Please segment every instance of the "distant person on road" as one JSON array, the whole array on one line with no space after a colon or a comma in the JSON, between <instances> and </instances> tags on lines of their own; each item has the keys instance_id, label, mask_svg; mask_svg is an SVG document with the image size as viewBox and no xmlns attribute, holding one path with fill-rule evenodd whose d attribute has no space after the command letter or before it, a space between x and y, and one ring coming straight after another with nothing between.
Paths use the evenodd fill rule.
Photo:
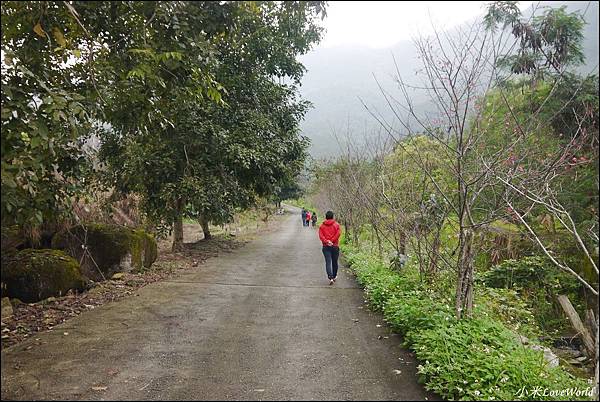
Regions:
<instances>
[{"instance_id":1,"label":"distant person on road","mask_svg":"<svg viewBox=\"0 0 600 402\"><path fill-rule=\"evenodd\" d=\"M334 220L334 215L332 211L326 211L326 219L319 228L319 237L322 243L322 251L325 258L326 272L329 280L329 284L333 285L337 278L339 251L339 240L341 233L340 225Z\"/></svg>"},{"instance_id":2,"label":"distant person on road","mask_svg":"<svg viewBox=\"0 0 600 402\"><path fill-rule=\"evenodd\" d=\"M306 214L307 212L303 207L302 211L301 216L302 214L302 222L303 226L306 226Z\"/></svg>"},{"instance_id":3,"label":"distant person on road","mask_svg":"<svg viewBox=\"0 0 600 402\"><path fill-rule=\"evenodd\" d=\"M305 226L309 227L310 225L311 216L311 212L307 210L306 215L306 222Z\"/></svg>"},{"instance_id":4,"label":"distant person on road","mask_svg":"<svg viewBox=\"0 0 600 402\"><path fill-rule=\"evenodd\" d=\"M317 216L316 212L317 211L313 212L311 216L312 226L315 227L316 225L317 220Z\"/></svg>"}]
</instances>

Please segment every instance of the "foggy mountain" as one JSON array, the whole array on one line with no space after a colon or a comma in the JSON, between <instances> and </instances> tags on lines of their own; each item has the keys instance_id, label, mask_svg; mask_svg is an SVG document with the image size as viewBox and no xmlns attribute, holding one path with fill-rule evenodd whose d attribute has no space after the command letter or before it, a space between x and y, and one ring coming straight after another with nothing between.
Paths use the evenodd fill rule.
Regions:
<instances>
[{"instance_id":1,"label":"foggy mountain","mask_svg":"<svg viewBox=\"0 0 600 402\"><path fill-rule=\"evenodd\" d=\"M311 139L311 155L316 158L338 155L348 133L354 138L363 138L381 130L378 122L369 113L361 103L361 99L371 110L375 110L385 118L393 122L393 116L375 81L374 75L385 91L401 97L393 78L396 74L395 57L401 76L408 81L415 77L415 70L420 67L413 42L406 39L389 48L378 49L356 46L344 46L315 50L300 58L307 69L300 91L304 98L312 102L314 107L308 112L302 125L303 134ZM569 12L577 10L583 13L587 24L585 28L584 53L586 57L586 65L579 70L588 73L598 65L598 2L543 2L540 4L555 7L566 5ZM420 110L428 110L427 98L414 100Z\"/></svg>"}]
</instances>

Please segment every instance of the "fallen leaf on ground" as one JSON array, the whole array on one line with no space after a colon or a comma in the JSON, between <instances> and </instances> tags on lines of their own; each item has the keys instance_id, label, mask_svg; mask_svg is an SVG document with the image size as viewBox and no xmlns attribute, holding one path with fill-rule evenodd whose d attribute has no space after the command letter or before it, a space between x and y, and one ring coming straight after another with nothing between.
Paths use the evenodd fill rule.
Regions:
<instances>
[{"instance_id":1,"label":"fallen leaf on ground","mask_svg":"<svg viewBox=\"0 0 600 402\"><path fill-rule=\"evenodd\" d=\"M401 370L399 370L395 369L394 371L393 369L394 374L398 375L401 374Z\"/></svg>"},{"instance_id":2,"label":"fallen leaf on ground","mask_svg":"<svg viewBox=\"0 0 600 402\"><path fill-rule=\"evenodd\" d=\"M92 390L97 391L103 391L107 390L107 386L94 386L93 385Z\"/></svg>"}]
</instances>

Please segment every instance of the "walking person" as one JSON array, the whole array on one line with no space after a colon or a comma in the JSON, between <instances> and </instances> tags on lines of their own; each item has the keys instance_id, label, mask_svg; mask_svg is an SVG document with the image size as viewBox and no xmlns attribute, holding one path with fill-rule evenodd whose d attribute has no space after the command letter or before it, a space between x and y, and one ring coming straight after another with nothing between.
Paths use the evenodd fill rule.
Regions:
<instances>
[{"instance_id":1,"label":"walking person","mask_svg":"<svg viewBox=\"0 0 600 402\"><path fill-rule=\"evenodd\" d=\"M301 215L302 221L303 226L306 226L306 212L307 212L303 207Z\"/></svg>"},{"instance_id":2,"label":"walking person","mask_svg":"<svg viewBox=\"0 0 600 402\"><path fill-rule=\"evenodd\" d=\"M306 212L305 222L305 226L309 227L310 226L311 214L311 213L308 209Z\"/></svg>"},{"instance_id":3,"label":"walking person","mask_svg":"<svg viewBox=\"0 0 600 402\"><path fill-rule=\"evenodd\" d=\"M322 251L325 258L326 272L329 280L329 284L333 285L337 278L339 251L339 240L341 233L340 225L334 220L334 215L332 211L326 211L326 219L319 228L319 237L322 243Z\"/></svg>"},{"instance_id":4,"label":"walking person","mask_svg":"<svg viewBox=\"0 0 600 402\"><path fill-rule=\"evenodd\" d=\"M317 220L318 220L317 216L316 211L314 211L311 216L312 226L315 227L316 225Z\"/></svg>"}]
</instances>

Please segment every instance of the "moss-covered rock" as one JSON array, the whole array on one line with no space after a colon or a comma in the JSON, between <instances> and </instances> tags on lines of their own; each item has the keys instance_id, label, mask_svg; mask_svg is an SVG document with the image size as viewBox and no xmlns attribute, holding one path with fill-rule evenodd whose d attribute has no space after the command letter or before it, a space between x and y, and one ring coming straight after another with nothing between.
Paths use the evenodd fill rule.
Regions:
<instances>
[{"instance_id":1,"label":"moss-covered rock","mask_svg":"<svg viewBox=\"0 0 600 402\"><path fill-rule=\"evenodd\" d=\"M11 226L1 226L1 257L2 265L9 258L13 256L18 251L18 247L23 246L26 241L19 228L15 225Z\"/></svg>"},{"instance_id":2,"label":"moss-covered rock","mask_svg":"<svg viewBox=\"0 0 600 402\"><path fill-rule=\"evenodd\" d=\"M144 246L143 267L149 268L156 260L158 256L158 252L157 243L153 236L142 230L138 230L140 236L143 238Z\"/></svg>"},{"instance_id":3,"label":"moss-covered rock","mask_svg":"<svg viewBox=\"0 0 600 402\"><path fill-rule=\"evenodd\" d=\"M81 274L79 263L73 258L59 250L43 249L24 249L15 254L2 265L2 281L5 287L6 295L11 298L17 298L25 302L35 302L53 296L62 296L70 289L81 290L85 287L85 280Z\"/></svg>"},{"instance_id":4,"label":"moss-covered rock","mask_svg":"<svg viewBox=\"0 0 600 402\"><path fill-rule=\"evenodd\" d=\"M94 224L77 226L56 235L52 242L53 248L61 249L82 262L82 273L96 281L109 278L116 272L128 272L150 267L157 257L157 245L153 236L140 229L136 230L118 225Z\"/></svg>"}]
</instances>

